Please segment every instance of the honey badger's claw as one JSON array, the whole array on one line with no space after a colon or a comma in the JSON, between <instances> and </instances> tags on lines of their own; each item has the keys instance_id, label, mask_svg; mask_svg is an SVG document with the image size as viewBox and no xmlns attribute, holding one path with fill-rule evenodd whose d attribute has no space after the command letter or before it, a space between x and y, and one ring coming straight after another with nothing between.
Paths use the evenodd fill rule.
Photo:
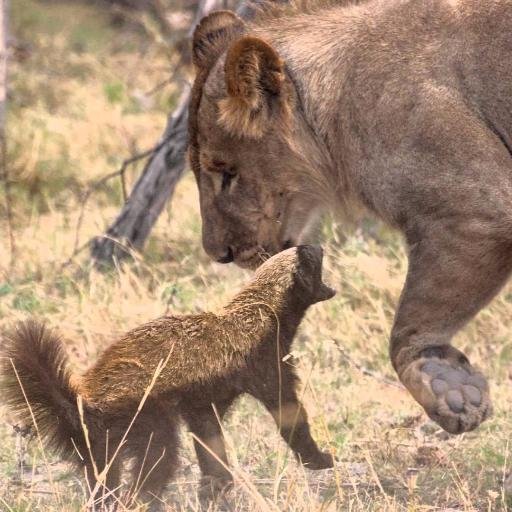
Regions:
<instances>
[{"instance_id":1,"label":"honey badger's claw","mask_svg":"<svg viewBox=\"0 0 512 512\"><path fill-rule=\"evenodd\" d=\"M201 502L206 502L215 501L220 496L231 489L233 486L233 481L231 478L217 477L208 475L204 475L201 479L198 491L198 496Z\"/></svg>"},{"instance_id":2,"label":"honey badger's claw","mask_svg":"<svg viewBox=\"0 0 512 512\"><path fill-rule=\"evenodd\" d=\"M421 357L410 364L401 374L402 381L414 397L424 408L428 415L444 429L451 433L460 433L474 429L490 416L492 409L487 381L483 375L471 366L465 358L458 356L454 349L443 354Z\"/></svg>"},{"instance_id":3,"label":"honey badger's claw","mask_svg":"<svg viewBox=\"0 0 512 512\"><path fill-rule=\"evenodd\" d=\"M301 463L308 469L313 470L319 470L333 468L337 458L330 453L326 452L318 452L315 456L307 459L303 458L300 458Z\"/></svg>"}]
</instances>

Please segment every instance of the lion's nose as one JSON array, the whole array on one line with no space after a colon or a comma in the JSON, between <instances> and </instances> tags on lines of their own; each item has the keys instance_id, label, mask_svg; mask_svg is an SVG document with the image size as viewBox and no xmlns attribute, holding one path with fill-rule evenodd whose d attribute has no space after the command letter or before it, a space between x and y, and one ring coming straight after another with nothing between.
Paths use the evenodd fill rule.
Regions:
<instances>
[{"instance_id":1,"label":"lion's nose","mask_svg":"<svg viewBox=\"0 0 512 512\"><path fill-rule=\"evenodd\" d=\"M233 251L231 247L228 247L228 249L224 256L221 257L216 260L219 263L225 264L233 262L234 258Z\"/></svg>"}]
</instances>

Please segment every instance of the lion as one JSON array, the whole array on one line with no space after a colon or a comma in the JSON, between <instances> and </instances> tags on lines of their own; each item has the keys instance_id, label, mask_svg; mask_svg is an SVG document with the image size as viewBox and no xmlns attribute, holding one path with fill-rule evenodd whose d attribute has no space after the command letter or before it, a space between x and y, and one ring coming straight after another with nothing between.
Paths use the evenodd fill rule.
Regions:
<instances>
[{"instance_id":1,"label":"lion","mask_svg":"<svg viewBox=\"0 0 512 512\"><path fill-rule=\"evenodd\" d=\"M165 486L174 476L178 467L179 423L182 418L195 436L194 444L202 475L200 496L209 500L222 492L232 481L220 421L240 396L246 393L259 400L272 415L282 437L294 452L295 457L309 469L316 470L332 467L335 459L330 453L320 451L311 434L306 411L299 399L296 387L299 381L290 351L297 330L309 306L333 297L335 293L322 279L322 249L318 246L301 246L288 249L276 255L259 268L252 280L218 313L207 312L190 315L161 317L129 331L108 347L83 375L72 374L60 336L34 320L21 323L2 337L0 367L3 399L15 417L26 426L34 425L45 444L79 468L84 468L89 489L97 500L118 501L124 463L132 460L127 505L138 495L143 502L151 503L151 510L160 510L160 497Z\"/></svg>"},{"instance_id":2,"label":"lion","mask_svg":"<svg viewBox=\"0 0 512 512\"><path fill-rule=\"evenodd\" d=\"M305 9L290 7L265 8L249 23L228 11L215 12L202 20L193 37L193 57L196 73L189 113L190 160L199 191L204 249L216 261L255 269L266 256L307 241L316 218L327 209L349 211L362 207L402 233L408 248L408 271L390 337L390 358L399 378L428 415L449 433L461 433L474 429L490 416L492 410L487 380L451 342L452 336L498 293L512 270L512 27L512 0L367 0L354 5L341 4Z\"/></svg>"}]
</instances>

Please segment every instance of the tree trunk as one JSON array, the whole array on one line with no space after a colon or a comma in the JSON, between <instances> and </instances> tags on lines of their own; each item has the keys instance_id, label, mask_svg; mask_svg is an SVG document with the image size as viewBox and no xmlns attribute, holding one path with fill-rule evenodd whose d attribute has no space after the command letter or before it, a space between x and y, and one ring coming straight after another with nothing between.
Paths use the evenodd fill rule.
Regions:
<instances>
[{"instance_id":1,"label":"tree trunk","mask_svg":"<svg viewBox=\"0 0 512 512\"><path fill-rule=\"evenodd\" d=\"M148 162L119 215L103 236L95 238L92 243L92 256L96 263L111 263L114 258L118 259L127 255L130 249L141 250L155 222L173 193L176 185L184 172L186 161L185 157L188 140L187 128L188 118L188 107L190 91L187 91L176 110L170 117L157 150ZM205 15L223 5L221 0L201 0L198 5L194 26ZM250 18L254 12L253 6L263 0L256 1L249 3L243 2L237 11L240 16L246 19Z\"/></svg>"},{"instance_id":2,"label":"tree trunk","mask_svg":"<svg viewBox=\"0 0 512 512\"><path fill-rule=\"evenodd\" d=\"M0 178L3 183L5 204L5 216L7 223L7 231L9 239L10 249L10 260L9 264L12 265L15 258L15 240L13 228L13 216L12 199L10 187L10 180L7 163L6 117L7 105L7 73L8 47L8 22L9 0L0 0Z\"/></svg>"},{"instance_id":3,"label":"tree trunk","mask_svg":"<svg viewBox=\"0 0 512 512\"><path fill-rule=\"evenodd\" d=\"M2 139L5 139L4 134L6 117L7 77L7 32L8 0L0 0L0 80L0 130Z\"/></svg>"}]
</instances>

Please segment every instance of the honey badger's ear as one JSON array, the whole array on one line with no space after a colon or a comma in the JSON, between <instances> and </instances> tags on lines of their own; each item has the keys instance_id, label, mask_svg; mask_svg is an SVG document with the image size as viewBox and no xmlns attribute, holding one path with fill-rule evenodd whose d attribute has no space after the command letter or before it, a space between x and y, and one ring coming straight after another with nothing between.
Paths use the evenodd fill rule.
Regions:
<instances>
[{"instance_id":1,"label":"honey badger's ear","mask_svg":"<svg viewBox=\"0 0 512 512\"><path fill-rule=\"evenodd\" d=\"M282 96L285 80L284 63L273 48L260 38L249 36L244 36L232 43L227 53L225 64L225 74L227 98L219 101L220 121L224 127L234 135L258 138L262 136L273 114L278 114L279 108L286 104Z\"/></svg>"},{"instance_id":2,"label":"honey badger's ear","mask_svg":"<svg viewBox=\"0 0 512 512\"><path fill-rule=\"evenodd\" d=\"M211 67L231 42L238 36L242 35L245 30L245 24L237 15L230 11L216 11L203 18L196 28L193 35L192 48L193 64L199 69L207 69Z\"/></svg>"}]
</instances>

